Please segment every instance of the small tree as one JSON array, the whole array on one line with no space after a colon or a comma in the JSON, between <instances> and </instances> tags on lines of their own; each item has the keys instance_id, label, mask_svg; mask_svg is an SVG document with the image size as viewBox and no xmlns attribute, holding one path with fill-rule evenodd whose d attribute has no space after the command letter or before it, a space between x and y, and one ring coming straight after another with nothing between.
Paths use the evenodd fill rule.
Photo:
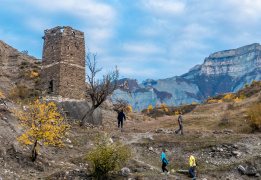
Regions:
<instances>
[{"instance_id":1,"label":"small tree","mask_svg":"<svg viewBox=\"0 0 261 180\"><path fill-rule=\"evenodd\" d=\"M108 75L103 75L103 78L97 80L96 77L97 73L101 71L103 69L101 68L97 68L96 54L95 54L88 52L86 56L86 66L89 71L86 76L87 76L87 81L89 85L87 88L87 94L90 96L92 105L91 109L87 111L82 120L80 124L80 127L84 125L88 118L92 118L92 115L95 109L99 107L109 96L113 94L113 93L117 87L117 83L119 75L119 72L116 65L116 69L112 71L107 74Z\"/></svg>"},{"instance_id":2,"label":"small tree","mask_svg":"<svg viewBox=\"0 0 261 180\"><path fill-rule=\"evenodd\" d=\"M28 109L26 109L21 105L22 110L14 109L14 116L19 118L20 122L19 127L24 127L26 132L16 139L24 145L22 146L29 145L33 145L31 159L32 157L32 161L35 161L39 151L38 146L38 142L42 141L46 145L59 146L60 148L63 144L62 139L65 135L69 135L65 131L69 129L69 126L63 123L63 118L60 117L60 113L57 112L56 105L52 102L47 105L45 101L41 102L37 99L34 103L30 103Z\"/></svg>"},{"instance_id":3,"label":"small tree","mask_svg":"<svg viewBox=\"0 0 261 180\"><path fill-rule=\"evenodd\" d=\"M131 153L130 149L119 141L113 143L110 139L110 138L109 134L99 134L95 139L94 145L92 149L88 155L87 155L86 159L90 161L92 165L92 173L94 177L100 180L105 179L108 175L109 171L118 170L125 162L125 161L131 157Z\"/></svg>"},{"instance_id":4,"label":"small tree","mask_svg":"<svg viewBox=\"0 0 261 180\"><path fill-rule=\"evenodd\" d=\"M248 112L248 116L247 117L250 127L254 130L260 130L261 128L261 103L258 104L253 106L249 108Z\"/></svg>"},{"instance_id":5,"label":"small tree","mask_svg":"<svg viewBox=\"0 0 261 180\"><path fill-rule=\"evenodd\" d=\"M149 105L149 106L147 110L148 114L153 108L152 105Z\"/></svg>"}]
</instances>

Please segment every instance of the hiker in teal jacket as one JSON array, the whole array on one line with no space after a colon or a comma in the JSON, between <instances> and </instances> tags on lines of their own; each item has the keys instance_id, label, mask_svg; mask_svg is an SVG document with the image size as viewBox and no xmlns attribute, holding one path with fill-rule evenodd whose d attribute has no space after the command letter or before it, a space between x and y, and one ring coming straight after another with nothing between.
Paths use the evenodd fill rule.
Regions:
<instances>
[{"instance_id":1,"label":"hiker in teal jacket","mask_svg":"<svg viewBox=\"0 0 261 180\"><path fill-rule=\"evenodd\" d=\"M166 168L166 167L168 163L165 153L165 149L163 147L162 152L161 158L162 164L162 171L164 171L160 174L165 174L164 170L165 171L166 171L168 175L169 173L169 172Z\"/></svg>"}]
</instances>

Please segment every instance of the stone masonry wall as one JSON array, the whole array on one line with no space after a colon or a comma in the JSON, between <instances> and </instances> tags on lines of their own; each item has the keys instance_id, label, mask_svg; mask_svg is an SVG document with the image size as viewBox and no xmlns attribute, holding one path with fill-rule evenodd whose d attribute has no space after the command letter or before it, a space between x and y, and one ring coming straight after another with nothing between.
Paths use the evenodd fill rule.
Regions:
<instances>
[{"instance_id":1,"label":"stone masonry wall","mask_svg":"<svg viewBox=\"0 0 261 180\"><path fill-rule=\"evenodd\" d=\"M42 95L49 95L47 94L59 95L65 98L78 99L85 99L85 48L84 33L80 31L75 30L68 26L59 26L52 29L45 30L44 42L43 55L42 65L41 82ZM53 92L50 92L50 84L54 85L53 86Z\"/></svg>"}]
</instances>

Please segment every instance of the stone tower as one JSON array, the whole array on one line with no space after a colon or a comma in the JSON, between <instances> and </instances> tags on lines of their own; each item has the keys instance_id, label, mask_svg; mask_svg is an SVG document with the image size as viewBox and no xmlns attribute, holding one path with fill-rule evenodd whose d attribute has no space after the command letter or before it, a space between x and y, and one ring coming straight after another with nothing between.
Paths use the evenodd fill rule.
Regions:
<instances>
[{"instance_id":1,"label":"stone tower","mask_svg":"<svg viewBox=\"0 0 261 180\"><path fill-rule=\"evenodd\" d=\"M77 99L85 99L85 46L84 33L80 31L75 30L68 26L58 26L51 29L44 30L45 35L43 36L44 42L42 62L41 77L41 89L42 95L59 95L64 98Z\"/></svg>"}]
</instances>

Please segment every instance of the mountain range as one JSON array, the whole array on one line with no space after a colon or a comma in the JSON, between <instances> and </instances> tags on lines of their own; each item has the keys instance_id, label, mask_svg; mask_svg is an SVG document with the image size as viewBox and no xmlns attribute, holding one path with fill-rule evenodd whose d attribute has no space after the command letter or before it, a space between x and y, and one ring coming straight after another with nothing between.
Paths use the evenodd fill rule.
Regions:
<instances>
[{"instance_id":1,"label":"mountain range","mask_svg":"<svg viewBox=\"0 0 261 180\"><path fill-rule=\"evenodd\" d=\"M200 103L205 99L220 94L231 92L235 92L242 88L245 84L249 84L254 80L261 80L261 45L255 42L254 44L248 45L234 49L215 52L206 57L202 65L197 65L181 76L177 76L165 79L154 80L152 79L148 79L139 84L137 80L125 78L120 80L120 83L127 83L129 87L129 93L120 88L115 91L112 100L121 99L126 100L131 105L134 110L141 110L151 105L155 107L157 103L159 104L164 103L169 106L187 104L194 103L192 102Z\"/></svg>"}]
</instances>

